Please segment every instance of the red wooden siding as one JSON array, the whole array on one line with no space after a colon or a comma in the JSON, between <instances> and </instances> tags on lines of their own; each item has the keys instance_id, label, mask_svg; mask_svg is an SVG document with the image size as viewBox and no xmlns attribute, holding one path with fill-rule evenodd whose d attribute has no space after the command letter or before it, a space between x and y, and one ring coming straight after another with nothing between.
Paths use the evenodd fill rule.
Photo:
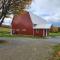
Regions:
<instances>
[{"instance_id":1,"label":"red wooden siding","mask_svg":"<svg viewBox=\"0 0 60 60\"><path fill-rule=\"evenodd\" d=\"M40 29L39 28L37 32L35 28L34 30L34 36L44 36L42 35L46 36L46 32L45 29ZM44 32L42 31L44 30Z\"/></svg>"},{"instance_id":2,"label":"red wooden siding","mask_svg":"<svg viewBox=\"0 0 60 60\"><path fill-rule=\"evenodd\" d=\"M33 34L32 22L31 21L29 13L24 13L24 14L16 16L17 17L14 17L12 24L12 32L16 34L20 34L31 35ZM15 33L14 31L15 29Z\"/></svg>"}]
</instances>

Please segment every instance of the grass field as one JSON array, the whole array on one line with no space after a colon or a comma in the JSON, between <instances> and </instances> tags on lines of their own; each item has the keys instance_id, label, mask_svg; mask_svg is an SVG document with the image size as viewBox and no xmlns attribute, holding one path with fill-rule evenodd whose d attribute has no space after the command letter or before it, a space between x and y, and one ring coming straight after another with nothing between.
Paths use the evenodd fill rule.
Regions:
<instances>
[{"instance_id":1,"label":"grass field","mask_svg":"<svg viewBox=\"0 0 60 60\"><path fill-rule=\"evenodd\" d=\"M49 36L60 36L60 32L51 32L53 33L49 33Z\"/></svg>"},{"instance_id":2,"label":"grass field","mask_svg":"<svg viewBox=\"0 0 60 60\"><path fill-rule=\"evenodd\" d=\"M11 33L11 28L4 27L0 27L0 37L6 37L13 36L9 33Z\"/></svg>"},{"instance_id":3,"label":"grass field","mask_svg":"<svg viewBox=\"0 0 60 60\"><path fill-rule=\"evenodd\" d=\"M0 32L3 31L7 32L10 31L10 28L4 27L0 27Z\"/></svg>"},{"instance_id":4,"label":"grass field","mask_svg":"<svg viewBox=\"0 0 60 60\"><path fill-rule=\"evenodd\" d=\"M58 44L54 46L53 46L52 50L53 48L53 53L51 59L49 60L60 60L60 44Z\"/></svg>"}]
</instances>

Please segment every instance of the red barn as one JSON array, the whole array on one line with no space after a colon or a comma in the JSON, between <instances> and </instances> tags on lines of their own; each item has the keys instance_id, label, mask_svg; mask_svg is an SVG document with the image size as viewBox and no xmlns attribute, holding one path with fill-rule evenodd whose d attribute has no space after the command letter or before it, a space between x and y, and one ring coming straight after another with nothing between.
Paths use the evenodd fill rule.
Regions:
<instances>
[{"instance_id":1,"label":"red barn","mask_svg":"<svg viewBox=\"0 0 60 60\"><path fill-rule=\"evenodd\" d=\"M20 34L27 35L40 36L47 36L48 34L48 30L50 29L51 25L52 24L47 24L47 22L43 19L38 16L37 16L34 14L30 12L25 12L21 14L14 17L12 23L12 34Z\"/></svg>"}]
</instances>

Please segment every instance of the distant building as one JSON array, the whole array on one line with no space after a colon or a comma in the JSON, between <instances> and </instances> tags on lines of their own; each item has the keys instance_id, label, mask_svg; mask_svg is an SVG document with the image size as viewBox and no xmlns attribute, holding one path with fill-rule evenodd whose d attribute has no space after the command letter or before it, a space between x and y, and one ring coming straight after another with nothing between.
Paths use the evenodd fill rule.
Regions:
<instances>
[{"instance_id":1,"label":"distant building","mask_svg":"<svg viewBox=\"0 0 60 60\"><path fill-rule=\"evenodd\" d=\"M27 35L40 36L47 36L49 31L48 32L49 28L50 30L51 24L48 24L45 20L38 16L37 16L30 12L25 12L19 15L15 16L14 17L12 23L12 34L18 34Z\"/></svg>"}]
</instances>

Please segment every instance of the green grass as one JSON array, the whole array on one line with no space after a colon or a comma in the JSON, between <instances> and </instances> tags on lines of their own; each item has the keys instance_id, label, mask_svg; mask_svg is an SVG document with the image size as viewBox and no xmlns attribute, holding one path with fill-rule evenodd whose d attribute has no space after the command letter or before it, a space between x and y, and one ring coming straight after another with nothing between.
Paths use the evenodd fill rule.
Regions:
<instances>
[{"instance_id":1,"label":"green grass","mask_svg":"<svg viewBox=\"0 0 60 60\"><path fill-rule=\"evenodd\" d=\"M53 48L53 52L52 55L51 60L60 60L60 55L57 53L60 52L60 44L56 44L58 45L53 46L52 50Z\"/></svg>"},{"instance_id":2,"label":"green grass","mask_svg":"<svg viewBox=\"0 0 60 60\"><path fill-rule=\"evenodd\" d=\"M56 36L60 36L60 32L53 32L51 33L50 31L49 36L54 36L52 37Z\"/></svg>"},{"instance_id":3,"label":"green grass","mask_svg":"<svg viewBox=\"0 0 60 60\"><path fill-rule=\"evenodd\" d=\"M60 51L60 44L56 45L53 47L54 52L57 53L55 52Z\"/></svg>"},{"instance_id":4,"label":"green grass","mask_svg":"<svg viewBox=\"0 0 60 60\"><path fill-rule=\"evenodd\" d=\"M14 36L10 34L10 28L2 27L0 27L0 37L12 37Z\"/></svg>"}]
</instances>

